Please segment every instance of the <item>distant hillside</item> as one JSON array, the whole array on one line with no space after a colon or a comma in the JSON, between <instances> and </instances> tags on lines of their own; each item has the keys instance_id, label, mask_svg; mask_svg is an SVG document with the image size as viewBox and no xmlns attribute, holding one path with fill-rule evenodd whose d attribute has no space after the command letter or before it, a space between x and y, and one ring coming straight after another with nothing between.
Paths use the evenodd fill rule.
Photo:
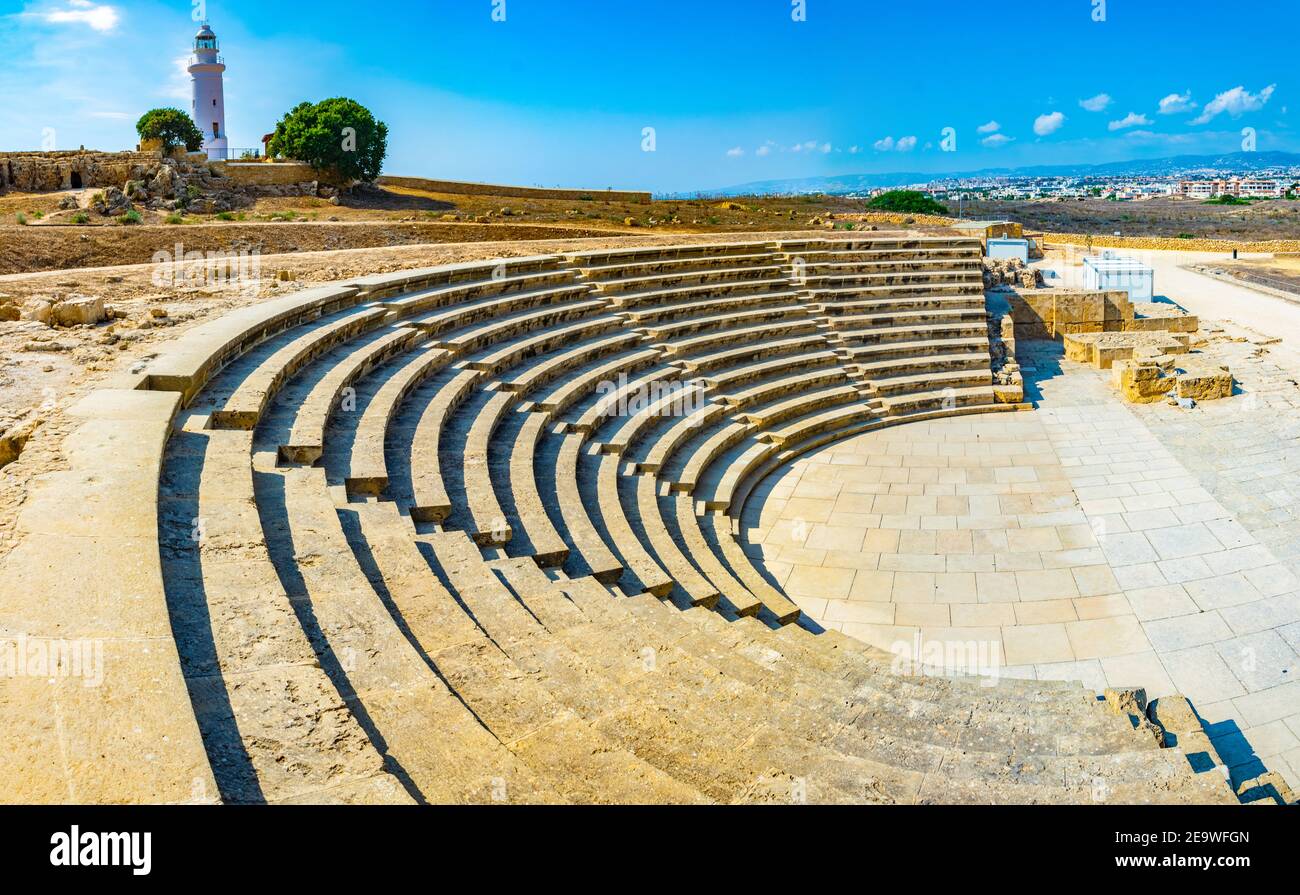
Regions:
<instances>
[{"instance_id":1,"label":"distant hillside","mask_svg":"<svg viewBox=\"0 0 1300 895\"><path fill-rule=\"evenodd\" d=\"M779 180L758 181L706 191L701 195L723 197L727 196L813 193L840 194L962 178L1003 177L1163 176L1186 175L1209 171L1228 171L1247 173L1275 168L1300 168L1300 153L1271 151L1267 152L1239 152L1216 155L1187 155L1156 159L1140 159L1092 165L1050 165L1013 168L990 168L961 172L939 173L901 172L870 174L852 174ZM685 198L696 194L681 193L669 198Z\"/></svg>"}]
</instances>

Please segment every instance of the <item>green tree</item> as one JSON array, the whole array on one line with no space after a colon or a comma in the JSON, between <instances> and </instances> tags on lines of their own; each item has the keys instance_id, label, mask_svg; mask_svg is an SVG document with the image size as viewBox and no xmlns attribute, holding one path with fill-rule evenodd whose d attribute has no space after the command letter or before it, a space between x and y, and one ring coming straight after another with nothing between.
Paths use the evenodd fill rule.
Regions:
<instances>
[{"instance_id":1,"label":"green tree","mask_svg":"<svg viewBox=\"0 0 1300 895\"><path fill-rule=\"evenodd\" d=\"M379 176L387 149L387 125L376 119L368 109L353 100L341 97L328 99L317 103L304 102L295 107L279 121L268 147L270 154L304 162L342 182L373 181Z\"/></svg>"},{"instance_id":2,"label":"green tree","mask_svg":"<svg viewBox=\"0 0 1300 895\"><path fill-rule=\"evenodd\" d=\"M947 215L949 210L925 193L909 190L893 190L878 195L867 202L867 208L874 210L903 213L918 214Z\"/></svg>"},{"instance_id":3,"label":"green tree","mask_svg":"<svg viewBox=\"0 0 1300 895\"><path fill-rule=\"evenodd\" d=\"M197 151L203 147L204 135L189 115L176 108L156 108L145 113L138 121L136 125L137 132L142 140L161 139L166 152L183 145L189 151Z\"/></svg>"}]
</instances>

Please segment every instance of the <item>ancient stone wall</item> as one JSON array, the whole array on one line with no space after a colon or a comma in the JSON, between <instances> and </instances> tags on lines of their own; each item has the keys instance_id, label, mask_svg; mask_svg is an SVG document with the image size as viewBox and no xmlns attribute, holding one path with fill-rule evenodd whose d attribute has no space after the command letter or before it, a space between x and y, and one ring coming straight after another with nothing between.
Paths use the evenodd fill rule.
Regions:
<instances>
[{"instance_id":1,"label":"ancient stone wall","mask_svg":"<svg viewBox=\"0 0 1300 895\"><path fill-rule=\"evenodd\" d=\"M237 184L243 186L283 186L324 180L314 168L305 163L293 161L268 162L264 161L212 161L209 166L216 172L229 178Z\"/></svg>"},{"instance_id":2,"label":"ancient stone wall","mask_svg":"<svg viewBox=\"0 0 1300 895\"><path fill-rule=\"evenodd\" d=\"M162 155L156 152L134 152L62 151L58 152L22 152L0 153L0 193L11 189L27 192L37 192L96 187L119 186L129 180L141 178L145 170L156 166Z\"/></svg>"},{"instance_id":3,"label":"ancient stone wall","mask_svg":"<svg viewBox=\"0 0 1300 895\"><path fill-rule=\"evenodd\" d=\"M1054 339L1068 333L1103 332L1125 330L1124 322L1134 320L1134 309L1125 291L1074 291L1045 289L1041 290L1017 290L1007 296L1010 306L1010 315L1014 322L1016 338L1033 339Z\"/></svg>"},{"instance_id":4,"label":"ancient stone wall","mask_svg":"<svg viewBox=\"0 0 1300 895\"><path fill-rule=\"evenodd\" d=\"M1023 289L1010 292L1007 297L1017 337L1028 339L1057 339L1069 334L1128 332L1195 332L1199 327L1199 317L1188 314L1176 305L1166 303L1130 302L1127 291L1103 291L1046 289L1036 290Z\"/></svg>"},{"instance_id":5,"label":"ancient stone wall","mask_svg":"<svg viewBox=\"0 0 1300 895\"><path fill-rule=\"evenodd\" d=\"M437 193L566 200L597 200L648 204L651 200L650 192L607 190L553 189L486 184L384 175L377 179L377 184Z\"/></svg>"}]
</instances>

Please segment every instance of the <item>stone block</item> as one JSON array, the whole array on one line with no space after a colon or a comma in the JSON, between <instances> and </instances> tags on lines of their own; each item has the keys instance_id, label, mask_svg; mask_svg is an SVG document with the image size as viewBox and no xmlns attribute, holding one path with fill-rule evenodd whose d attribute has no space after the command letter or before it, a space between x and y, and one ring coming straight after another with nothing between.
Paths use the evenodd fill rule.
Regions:
<instances>
[{"instance_id":1,"label":"stone block","mask_svg":"<svg viewBox=\"0 0 1300 895\"><path fill-rule=\"evenodd\" d=\"M106 317L103 299L98 297L77 296L62 302L54 306L53 313L55 323L60 326L69 326L91 324L103 321Z\"/></svg>"},{"instance_id":2,"label":"stone block","mask_svg":"<svg viewBox=\"0 0 1300 895\"><path fill-rule=\"evenodd\" d=\"M1226 368L1207 368L1203 369L1191 369L1176 376L1178 398L1188 398L1201 401L1230 397L1233 392L1234 378Z\"/></svg>"}]
</instances>

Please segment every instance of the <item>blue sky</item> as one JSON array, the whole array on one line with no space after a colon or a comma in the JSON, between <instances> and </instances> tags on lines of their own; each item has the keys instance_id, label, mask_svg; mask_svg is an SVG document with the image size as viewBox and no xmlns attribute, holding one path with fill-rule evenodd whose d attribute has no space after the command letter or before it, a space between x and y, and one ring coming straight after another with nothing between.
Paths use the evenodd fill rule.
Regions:
<instances>
[{"instance_id":1,"label":"blue sky","mask_svg":"<svg viewBox=\"0 0 1300 895\"><path fill-rule=\"evenodd\" d=\"M1255 128L1258 149L1300 150L1292 121L1294 55L1277 49L1300 32L1300 5L1293 0L1180 0L1104 0L1062 0L1036 3L946 0L637 0L314 0L308 3L255 0L206 0L205 13L222 42L231 146L255 146L283 112L301 100L346 94L366 104L390 125L390 173L529 184L690 191L765 179L863 172L968 170L993 166L1103 161L1241 149L1243 127ZM189 106L183 63L196 27L191 0L0 0L0 150L42 147L119 149L135 144L134 119L156 105ZM945 127L955 132L956 152L942 151ZM1238 45L1212 34L1255 34ZM645 151L645 128L653 128L654 152Z\"/></svg>"}]
</instances>

